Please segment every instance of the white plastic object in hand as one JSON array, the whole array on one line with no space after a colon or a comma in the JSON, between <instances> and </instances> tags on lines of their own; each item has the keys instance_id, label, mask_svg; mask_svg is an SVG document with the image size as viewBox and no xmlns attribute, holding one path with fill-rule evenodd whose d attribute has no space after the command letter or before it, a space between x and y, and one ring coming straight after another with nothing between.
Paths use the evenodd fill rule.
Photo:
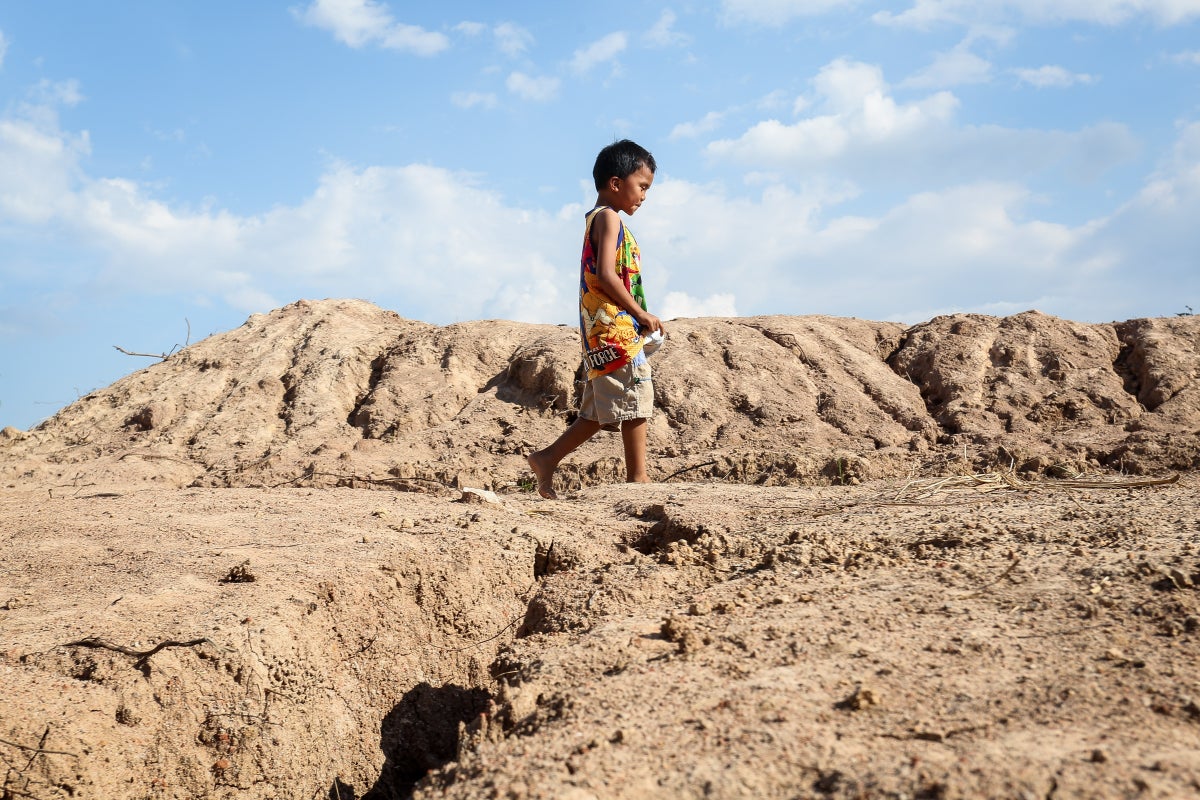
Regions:
<instances>
[{"instance_id":1,"label":"white plastic object in hand","mask_svg":"<svg viewBox=\"0 0 1200 800\"><path fill-rule=\"evenodd\" d=\"M643 352L648 356L654 353L660 348L664 341L664 336L661 330L657 330L643 338Z\"/></svg>"}]
</instances>

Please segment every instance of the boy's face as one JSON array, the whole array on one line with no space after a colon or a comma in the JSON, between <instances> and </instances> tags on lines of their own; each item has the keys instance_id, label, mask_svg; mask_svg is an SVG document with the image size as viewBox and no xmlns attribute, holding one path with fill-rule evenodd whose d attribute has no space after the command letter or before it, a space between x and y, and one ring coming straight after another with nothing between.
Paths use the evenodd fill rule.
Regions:
<instances>
[{"instance_id":1,"label":"boy's face","mask_svg":"<svg viewBox=\"0 0 1200 800\"><path fill-rule=\"evenodd\" d=\"M654 181L654 174L647 166L642 165L638 170L623 179L615 177L610 178L611 204L615 210L622 211L631 216L645 200L647 192Z\"/></svg>"}]
</instances>

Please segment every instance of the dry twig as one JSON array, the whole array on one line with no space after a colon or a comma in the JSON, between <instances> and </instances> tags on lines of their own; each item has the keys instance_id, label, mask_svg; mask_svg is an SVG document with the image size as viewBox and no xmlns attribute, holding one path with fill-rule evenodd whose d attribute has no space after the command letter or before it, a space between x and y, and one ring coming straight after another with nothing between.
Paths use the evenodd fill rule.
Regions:
<instances>
[{"instance_id":1,"label":"dry twig","mask_svg":"<svg viewBox=\"0 0 1200 800\"><path fill-rule=\"evenodd\" d=\"M701 463L678 470L662 480L664 483L682 474L708 466L712 466L718 463L716 460L712 460Z\"/></svg>"},{"instance_id":2,"label":"dry twig","mask_svg":"<svg viewBox=\"0 0 1200 800\"><path fill-rule=\"evenodd\" d=\"M149 650L141 651L112 643L97 637L87 637L83 639L67 643L63 646L72 647L76 646L111 650L122 654L136 657L135 666L140 669L146 665L150 657L164 649L171 647L192 647L211 642L208 638L197 639L185 642L170 640L163 641Z\"/></svg>"},{"instance_id":3,"label":"dry twig","mask_svg":"<svg viewBox=\"0 0 1200 800\"><path fill-rule=\"evenodd\" d=\"M79 758L78 754L66 751L46 749L39 746L35 747L26 745L0 738L0 744L4 744L36 755L44 755L48 754L69 756L75 758Z\"/></svg>"}]
</instances>

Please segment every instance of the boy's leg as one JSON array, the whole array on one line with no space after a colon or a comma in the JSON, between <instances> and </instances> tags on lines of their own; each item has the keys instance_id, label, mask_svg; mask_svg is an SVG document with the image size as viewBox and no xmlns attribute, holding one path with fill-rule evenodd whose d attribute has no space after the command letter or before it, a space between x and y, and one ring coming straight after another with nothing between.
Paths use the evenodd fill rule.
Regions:
<instances>
[{"instance_id":1,"label":"boy's leg","mask_svg":"<svg viewBox=\"0 0 1200 800\"><path fill-rule=\"evenodd\" d=\"M647 472L647 440L646 425L647 419L624 420L621 425L621 429L628 482L635 482L646 483L650 482Z\"/></svg>"},{"instance_id":2,"label":"boy's leg","mask_svg":"<svg viewBox=\"0 0 1200 800\"><path fill-rule=\"evenodd\" d=\"M593 420L578 417L549 447L529 455L527 460L537 479L539 495L547 499L558 499L553 487L553 475L560 461L593 436L600 430L600 423Z\"/></svg>"}]
</instances>

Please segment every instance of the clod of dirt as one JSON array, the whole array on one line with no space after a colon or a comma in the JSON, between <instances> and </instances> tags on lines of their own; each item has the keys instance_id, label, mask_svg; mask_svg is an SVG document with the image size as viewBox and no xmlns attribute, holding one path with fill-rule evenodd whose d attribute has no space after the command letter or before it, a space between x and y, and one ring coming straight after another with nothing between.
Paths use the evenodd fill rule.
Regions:
<instances>
[{"instance_id":1,"label":"clod of dirt","mask_svg":"<svg viewBox=\"0 0 1200 800\"><path fill-rule=\"evenodd\" d=\"M694 653L702 649L707 642L694 623L686 621L683 617L670 616L665 619L661 627L661 633L664 639L677 644L679 654L687 654Z\"/></svg>"},{"instance_id":2,"label":"clod of dirt","mask_svg":"<svg viewBox=\"0 0 1200 800\"><path fill-rule=\"evenodd\" d=\"M881 702L875 690L866 686L860 685L855 688L852 693L834 705L839 709L853 711L860 711L877 705Z\"/></svg>"},{"instance_id":3,"label":"clod of dirt","mask_svg":"<svg viewBox=\"0 0 1200 800\"><path fill-rule=\"evenodd\" d=\"M257 581L257 576L250 571L249 566L250 562L247 560L229 569L228 573L217 582L222 583L247 583Z\"/></svg>"}]
</instances>

